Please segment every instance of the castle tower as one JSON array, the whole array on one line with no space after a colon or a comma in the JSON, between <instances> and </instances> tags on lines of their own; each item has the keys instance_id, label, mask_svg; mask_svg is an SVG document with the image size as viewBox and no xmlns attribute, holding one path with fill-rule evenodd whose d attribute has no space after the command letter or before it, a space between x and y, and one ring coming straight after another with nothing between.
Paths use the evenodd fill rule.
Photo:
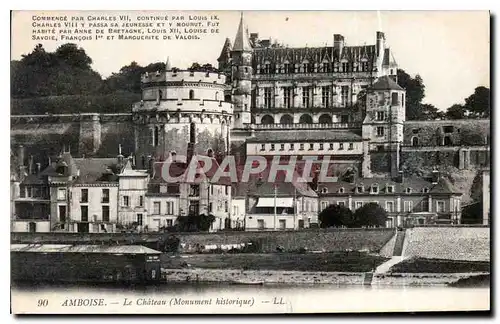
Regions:
<instances>
[{"instance_id":1,"label":"castle tower","mask_svg":"<svg viewBox=\"0 0 500 324\"><path fill-rule=\"evenodd\" d=\"M205 155L212 154L216 157L226 155L229 148L229 133L232 123L232 104L224 100L224 92L227 88L225 76L209 69L179 70L174 68L170 70L144 74L141 79L143 87L142 100L133 106L133 118L134 126L136 163L138 168L150 168L152 162L165 160L174 153L178 156L189 156L195 154Z\"/></svg>"},{"instance_id":2,"label":"castle tower","mask_svg":"<svg viewBox=\"0 0 500 324\"><path fill-rule=\"evenodd\" d=\"M363 149L363 156L362 171L364 177L370 177L379 175L383 176L389 173L393 178L398 175L400 160L400 148L403 141L403 127L405 119L405 90L398 85L390 76L383 76L378 79L367 92L366 115L362 127Z\"/></svg>"},{"instance_id":3,"label":"castle tower","mask_svg":"<svg viewBox=\"0 0 500 324\"><path fill-rule=\"evenodd\" d=\"M246 124L250 124L251 120L251 93L252 89L251 80L253 72L252 65L252 48L246 31L244 27L243 12L241 15L239 26L235 38L234 44L231 52L232 72L232 99L234 107L234 128L243 128Z\"/></svg>"}]
</instances>

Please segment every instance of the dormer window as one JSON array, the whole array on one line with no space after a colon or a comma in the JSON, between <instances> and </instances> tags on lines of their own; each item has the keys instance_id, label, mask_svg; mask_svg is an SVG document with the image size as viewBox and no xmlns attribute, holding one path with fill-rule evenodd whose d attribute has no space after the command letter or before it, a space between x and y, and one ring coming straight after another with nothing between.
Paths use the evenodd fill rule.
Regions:
<instances>
[{"instance_id":1,"label":"dormer window","mask_svg":"<svg viewBox=\"0 0 500 324\"><path fill-rule=\"evenodd\" d=\"M407 190L405 191L407 194L411 194L412 192L412 188L409 187L405 189Z\"/></svg>"},{"instance_id":2,"label":"dormer window","mask_svg":"<svg viewBox=\"0 0 500 324\"><path fill-rule=\"evenodd\" d=\"M328 189L325 187L324 186L321 190L321 193L325 194L328 193Z\"/></svg>"},{"instance_id":3,"label":"dormer window","mask_svg":"<svg viewBox=\"0 0 500 324\"><path fill-rule=\"evenodd\" d=\"M422 189L423 194L424 193L428 193L429 192L429 188L426 187Z\"/></svg>"},{"instance_id":4,"label":"dormer window","mask_svg":"<svg viewBox=\"0 0 500 324\"><path fill-rule=\"evenodd\" d=\"M343 194L345 190L344 187L340 187L342 188L339 188L339 193Z\"/></svg>"},{"instance_id":5,"label":"dormer window","mask_svg":"<svg viewBox=\"0 0 500 324\"><path fill-rule=\"evenodd\" d=\"M377 194L379 193L379 189L378 185L373 185L371 188L371 193L373 194Z\"/></svg>"},{"instance_id":6,"label":"dormer window","mask_svg":"<svg viewBox=\"0 0 500 324\"><path fill-rule=\"evenodd\" d=\"M363 193L364 191L364 187L362 186L357 186L356 190L358 194L359 193Z\"/></svg>"},{"instance_id":7,"label":"dormer window","mask_svg":"<svg viewBox=\"0 0 500 324\"><path fill-rule=\"evenodd\" d=\"M394 186L392 185L388 185L386 188L387 193L394 193Z\"/></svg>"}]
</instances>

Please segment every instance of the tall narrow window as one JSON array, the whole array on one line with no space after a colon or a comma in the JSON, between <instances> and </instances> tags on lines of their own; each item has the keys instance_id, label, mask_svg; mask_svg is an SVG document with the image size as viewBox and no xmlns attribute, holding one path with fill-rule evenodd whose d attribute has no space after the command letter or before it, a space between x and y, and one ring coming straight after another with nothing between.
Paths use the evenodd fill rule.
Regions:
<instances>
[{"instance_id":1,"label":"tall narrow window","mask_svg":"<svg viewBox=\"0 0 500 324\"><path fill-rule=\"evenodd\" d=\"M396 92L392 93L392 97L391 104L394 105L399 105L398 99L399 99L398 97L398 93L394 93Z\"/></svg>"},{"instance_id":2,"label":"tall narrow window","mask_svg":"<svg viewBox=\"0 0 500 324\"><path fill-rule=\"evenodd\" d=\"M87 203L88 201L88 189L81 189L81 201L79 202L83 203Z\"/></svg>"},{"instance_id":3,"label":"tall narrow window","mask_svg":"<svg viewBox=\"0 0 500 324\"><path fill-rule=\"evenodd\" d=\"M311 105L311 87L307 86L306 87L302 87L302 103L304 108L309 108Z\"/></svg>"},{"instance_id":4,"label":"tall narrow window","mask_svg":"<svg viewBox=\"0 0 500 324\"><path fill-rule=\"evenodd\" d=\"M153 142L154 146L158 146L159 144L159 128L157 127L154 128L154 133Z\"/></svg>"},{"instance_id":5,"label":"tall narrow window","mask_svg":"<svg viewBox=\"0 0 500 324\"><path fill-rule=\"evenodd\" d=\"M343 62L342 65L342 72L348 72L349 67L349 63L347 62Z\"/></svg>"},{"instance_id":6,"label":"tall narrow window","mask_svg":"<svg viewBox=\"0 0 500 324\"><path fill-rule=\"evenodd\" d=\"M102 203L109 203L109 189L102 189Z\"/></svg>"},{"instance_id":7,"label":"tall narrow window","mask_svg":"<svg viewBox=\"0 0 500 324\"><path fill-rule=\"evenodd\" d=\"M60 205L59 208L59 221L64 223L65 221L66 223L66 206L64 205Z\"/></svg>"},{"instance_id":8,"label":"tall narrow window","mask_svg":"<svg viewBox=\"0 0 500 324\"><path fill-rule=\"evenodd\" d=\"M196 142L196 138L195 134L196 130L196 126L195 123L191 123L190 126L190 143L194 143Z\"/></svg>"},{"instance_id":9,"label":"tall narrow window","mask_svg":"<svg viewBox=\"0 0 500 324\"><path fill-rule=\"evenodd\" d=\"M265 108L271 108L272 106L272 89L270 88L264 88L264 104Z\"/></svg>"},{"instance_id":10,"label":"tall narrow window","mask_svg":"<svg viewBox=\"0 0 500 324\"><path fill-rule=\"evenodd\" d=\"M189 99L195 99L195 95L194 90L189 90Z\"/></svg>"},{"instance_id":11,"label":"tall narrow window","mask_svg":"<svg viewBox=\"0 0 500 324\"><path fill-rule=\"evenodd\" d=\"M105 222L109 222L110 220L110 210L109 206L102 206L102 221Z\"/></svg>"},{"instance_id":12,"label":"tall narrow window","mask_svg":"<svg viewBox=\"0 0 500 324\"><path fill-rule=\"evenodd\" d=\"M284 92L284 107L287 108L291 108L292 104L292 87L285 87L283 88Z\"/></svg>"},{"instance_id":13,"label":"tall narrow window","mask_svg":"<svg viewBox=\"0 0 500 324\"><path fill-rule=\"evenodd\" d=\"M322 89L322 106L326 108L330 107L329 106L330 100L330 87L328 86L323 86Z\"/></svg>"},{"instance_id":14,"label":"tall narrow window","mask_svg":"<svg viewBox=\"0 0 500 324\"><path fill-rule=\"evenodd\" d=\"M81 206L81 221L84 222L88 222L88 206Z\"/></svg>"},{"instance_id":15,"label":"tall narrow window","mask_svg":"<svg viewBox=\"0 0 500 324\"><path fill-rule=\"evenodd\" d=\"M143 224L143 214L137 214L137 224L140 226L144 225Z\"/></svg>"},{"instance_id":16,"label":"tall narrow window","mask_svg":"<svg viewBox=\"0 0 500 324\"><path fill-rule=\"evenodd\" d=\"M290 64L288 63L284 63L284 73L290 73Z\"/></svg>"},{"instance_id":17,"label":"tall narrow window","mask_svg":"<svg viewBox=\"0 0 500 324\"><path fill-rule=\"evenodd\" d=\"M347 86L342 86L341 91L341 101L343 106L344 106L348 105L349 101L349 87Z\"/></svg>"},{"instance_id":18,"label":"tall narrow window","mask_svg":"<svg viewBox=\"0 0 500 324\"><path fill-rule=\"evenodd\" d=\"M324 64L323 62L323 72L325 73L330 72L330 64L325 62Z\"/></svg>"}]
</instances>

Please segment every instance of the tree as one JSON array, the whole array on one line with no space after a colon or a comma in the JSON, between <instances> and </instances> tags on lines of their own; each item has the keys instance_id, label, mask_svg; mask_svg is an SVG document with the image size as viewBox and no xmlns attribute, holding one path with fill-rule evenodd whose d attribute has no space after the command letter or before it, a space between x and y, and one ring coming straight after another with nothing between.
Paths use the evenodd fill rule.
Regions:
<instances>
[{"instance_id":1,"label":"tree","mask_svg":"<svg viewBox=\"0 0 500 324\"><path fill-rule=\"evenodd\" d=\"M475 88L474 93L465 99L465 107L470 113L474 117L490 117L490 89L483 86L478 86L480 87Z\"/></svg>"},{"instance_id":2,"label":"tree","mask_svg":"<svg viewBox=\"0 0 500 324\"><path fill-rule=\"evenodd\" d=\"M368 203L359 208L355 211L353 216L354 220L353 225L358 227L365 226L384 226L387 218L387 212L381 206L376 203Z\"/></svg>"},{"instance_id":3,"label":"tree","mask_svg":"<svg viewBox=\"0 0 500 324\"><path fill-rule=\"evenodd\" d=\"M422 78L417 74L414 79L402 69L397 69L397 80L399 85L406 90L405 102L406 104L406 120L420 120L422 116L421 111L421 103L425 95L425 87Z\"/></svg>"},{"instance_id":4,"label":"tree","mask_svg":"<svg viewBox=\"0 0 500 324\"><path fill-rule=\"evenodd\" d=\"M80 68L85 69L90 69L90 65L92 64L92 59L88 56L83 48L78 48L76 44L71 43L67 43L62 45L55 50L55 55L59 60L63 61L69 65Z\"/></svg>"},{"instance_id":5,"label":"tree","mask_svg":"<svg viewBox=\"0 0 500 324\"><path fill-rule=\"evenodd\" d=\"M466 110L464 106L460 104L455 104L453 105L447 109L446 114L446 118L451 119L461 119L465 118Z\"/></svg>"},{"instance_id":6,"label":"tree","mask_svg":"<svg viewBox=\"0 0 500 324\"><path fill-rule=\"evenodd\" d=\"M438 110L434 105L430 104L420 104L419 115L418 119L421 120L434 120L440 116L440 112Z\"/></svg>"},{"instance_id":7,"label":"tree","mask_svg":"<svg viewBox=\"0 0 500 324\"><path fill-rule=\"evenodd\" d=\"M330 205L320 212L318 217L320 222L320 228L326 228L336 226L347 226L347 227L351 226L353 216L351 210L345 206L341 205L333 204L335 205Z\"/></svg>"},{"instance_id":8,"label":"tree","mask_svg":"<svg viewBox=\"0 0 500 324\"><path fill-rule=\"evenodd\" d=\"M178 230L181 232L189 232L208 231L215 220L215 216L209 214L208 216L203 214L201 215L189 214L191 215L178 217L177 222Z\"/></svg>"}]
</instances>

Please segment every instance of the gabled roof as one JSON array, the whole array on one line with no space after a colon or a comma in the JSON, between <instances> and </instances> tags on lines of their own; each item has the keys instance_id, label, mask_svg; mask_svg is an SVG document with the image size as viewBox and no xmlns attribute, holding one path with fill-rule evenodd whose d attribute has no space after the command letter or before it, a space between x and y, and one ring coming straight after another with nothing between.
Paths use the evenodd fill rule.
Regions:
<instances>
[{"instance_id":1,"label":"gabled roof","mask_svg":"<svg viewBox=\"0 0 500 324\"><path fill-rule=\"evenodd\" d=\"M239 25L235 38L234 45L232 50L235 51L251 51L252 49L248 36L244 27L243 13L241 13L241 16Z\"/></svg>"},{"instance_id":2,"label":"gabled roof","mask_svg":"<svg viewBox=\"0 0 500 324\"><path fill-rule=\"evenodd\" d=\"M290 196L288 197L298 196L317 197L317 195L306 182L301 181L298 173L294 173L291 182L286 179L286 173L283 171L278 171L274 180L275 181L269 181L269 168L267 171L260 174L252 174L247 182L240 181L240 182L232 184L232 197L260 196L258 197L267 196L274 196L276 191L276 196Z\"/></svg>"},{"instance_id":3,"label":"gabled roof","mask_svg":"<svg viewBox=\"0 0 500 324\"><path fill-rule=\"evenodd\" d=\"M55 164L50 165L40 173L40 176L77 176L78 168L74 160L69 152L65 152L60 155L58 160ZM66 173L62 174L58 173L57 170L59 166L66 166Z\"/></svg>"},{"instance_id":4,"label":"gabled roof","mask_svg":"<svg viewBox=\"0 0 500 324\"><path fill-rule=\"evenodd\" d=\"M397 84L390 76L382 76L372 85L371 89L374 90L395 90L404 91L404 89Z\"/></svg>"}]
</instances>

